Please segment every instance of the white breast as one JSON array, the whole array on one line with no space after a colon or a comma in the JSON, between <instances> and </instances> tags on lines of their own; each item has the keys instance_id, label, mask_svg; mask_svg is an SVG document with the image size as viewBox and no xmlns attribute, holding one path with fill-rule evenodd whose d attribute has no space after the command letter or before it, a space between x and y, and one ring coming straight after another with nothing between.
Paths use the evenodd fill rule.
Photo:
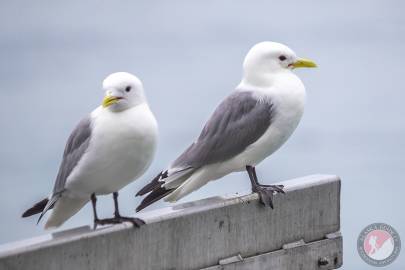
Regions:
<instances>
[{"instance_id":1,"label":"white breast","mask_svg":"<svg viewBox=\"0 0 405 270\"><path fill-rule=\"evenodd\" d=\"M101 107L92 112L92 135L88 150L81 159L77 167L68 178L66 188L77 195L87 196L92 193L101 194L106 194L117 191L129 183L143 174L150 165L155 153L157 141L157 123L147 104L141 104L125 111L116 113Z\"/></svg>"}]
</instances>

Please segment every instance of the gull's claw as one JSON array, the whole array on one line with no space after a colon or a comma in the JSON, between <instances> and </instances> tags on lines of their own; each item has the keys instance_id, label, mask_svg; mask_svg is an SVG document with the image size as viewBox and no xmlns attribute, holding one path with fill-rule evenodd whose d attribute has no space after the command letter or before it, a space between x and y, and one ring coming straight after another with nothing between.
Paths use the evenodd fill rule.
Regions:
<instances>
[{"instance_id":1,"label":"gull's claw","mask_svg":"<svg viewBox=\"0 0 405 270\"><path fill-rule=\"evenodd\" d=\"M142 219L130 217L123 217L121 216L117 218L120 222L120 223L125 222L131 222L134 226L135 227L139 228L141 226L145 224L145 223Z\"/></svg>"},{"instance_id":2,"label":"gull's claw","mask_svg":"<svg viewBox=\"0 0 405 270\"><path fill-rule=\"evenodd\" d=\"M94 220L94 229L96 229L98 224L99 225L118 224L125 222L131 222L134 226L134 227L138 228L146 223L141 219L137 218L120 216L117 216L112 218L100 219Z\"/></svg>"},{"instance_id":3,"label":"gull's claw","mask_svg":"<svg viewBox=\"0 0 405 270\"><path fill-rule=\"evenodd\" d=\"M285 194L284 189L283 191L284 186L282 185L257 185L253 188L253 192L254 192L258 193L260 200L260 201L264 206L273 208L274 210L273 198L273 194L277 193L281 193Z\"/></svg>"},{"instance_id":4,"label":"gull's claw","mask_svg":"<svg viewBox=\"0 0 405 270\"><path fill-rule=\"evenodd\" d=\"M269 189L274 189L274 192L279 193L285 194L285 193L284 189L283 191L284 185L261 185L262 187L271 188Z\"/></svg>"}]
</instances>

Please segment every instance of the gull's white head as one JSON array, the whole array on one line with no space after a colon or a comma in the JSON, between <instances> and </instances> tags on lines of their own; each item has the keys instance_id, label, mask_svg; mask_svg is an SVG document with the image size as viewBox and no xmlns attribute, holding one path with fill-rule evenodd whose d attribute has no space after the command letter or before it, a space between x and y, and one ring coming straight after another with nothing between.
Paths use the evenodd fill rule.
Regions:
<instances>
[{"instance_id":1,"label":"gull's white head","mask_svg":"<svg viewBox=\"0 0 405 270\"><path fill-rule=\"evenodd\" d=\"M102 106L107 109L109 109L116 112L125 110L140 104L146 101L143 88L142 82L135 76L129 73L125 72L118 72L112 74L105 78L103 82L103 88L105 92L105 96L103 100Z\"/></svg>"},{"instance_id":2,"label":"gull's white head","mask_svg":"<svg viewBox=\"0 0 405 270\"><path fill-rule=\"evenodd\" d=\"M243 66L245 78L258 79L282 72L290 72L293 68L304 67L316 67L316 64L310 60L297 57L295 53L288 47L280 43L266 41L257 44L252 47L245 58Z\"/></svg>"}]
</instances>

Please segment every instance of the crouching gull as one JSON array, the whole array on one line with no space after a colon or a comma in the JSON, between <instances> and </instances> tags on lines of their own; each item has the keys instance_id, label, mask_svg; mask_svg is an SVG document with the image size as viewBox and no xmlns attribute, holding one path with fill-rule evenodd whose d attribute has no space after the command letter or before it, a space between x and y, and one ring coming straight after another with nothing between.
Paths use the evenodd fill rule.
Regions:
<instances>
[{"instance_id":1,"label":"crouching gull","mask_svg":"<svg viewBox=\"0 0 405 270\"><path fill-rule=\"evenodd\" d=\"M148 193L136 210L139 211L162 198L170 202L175 202L204 185L209 181L218 179L232 172L242 171L246 170L249 176L253 191L259 194L260 202L266 206L273 208L272 193L283 192L283 185L265 185L259 184L255 170L255 166L278 149L289 137L297 126L303 113L305 100L305 88L300 79L293 73L291 69L302 67L316 67L315 63L310 60L298 58L292 50L283 44L272 42L262 42L255 45L246 55L243 65L243 78L235 91L222 101L206 124L197 140L190 145L172 164L168 169L163 171L147 185L136 194L140 196Z\"/></svg>"},{"instance_id":2,"label":"crouching gull","mask_svg":"<svg viewBox=\"0 0 405 270\"><path fill-rule=\"evenodd\" d=\"M127 221L137 226L144 224L142 220L136 218L120 216L118 204L118 191L135 179L140 177L148 168L154 156L157 142L158 129L156 120L147 103L141 81L135 76L125 72L120 72L109 75L103 82L103 88L106 92L102 104L81 121L74 130L68 139L53 190L49 198L45 198L26 211L22 216L26 217L40 213L39 222L45 213L53 208L52 212L46 223L44 228L53 228L58 227L77 212L90 200L92 201L95 228L99 225L119 223ZM96 208L96 195L113 194L115 210L113 218L103 219L98 218Z\"/></svg>"}]
</instances>

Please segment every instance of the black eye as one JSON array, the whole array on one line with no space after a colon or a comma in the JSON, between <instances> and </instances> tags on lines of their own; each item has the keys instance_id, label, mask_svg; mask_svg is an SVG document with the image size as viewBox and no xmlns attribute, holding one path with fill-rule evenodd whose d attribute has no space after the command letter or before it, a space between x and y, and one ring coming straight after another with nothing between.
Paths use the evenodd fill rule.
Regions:
<instances>
[{"instance_id":1,"label":"black eye","mask_svg":"<svg viewBox=\"0 0 405 270\"><path fill-rule=\"evenodd\" d=\"M280 57L279 55L279 60L282 61L286 60L287 59L286 56L282 55Z\"/></svg>"},{"instance_id":2,"label":"black eye","mask_svg":"<svg viewBox=\"0 0 405 270\"><path fill-rule=\"evenodd\" d=\"M127 86L125 89L126 92L130 92L131 90L131 86Z\"/></svg>"}]
</instances>

